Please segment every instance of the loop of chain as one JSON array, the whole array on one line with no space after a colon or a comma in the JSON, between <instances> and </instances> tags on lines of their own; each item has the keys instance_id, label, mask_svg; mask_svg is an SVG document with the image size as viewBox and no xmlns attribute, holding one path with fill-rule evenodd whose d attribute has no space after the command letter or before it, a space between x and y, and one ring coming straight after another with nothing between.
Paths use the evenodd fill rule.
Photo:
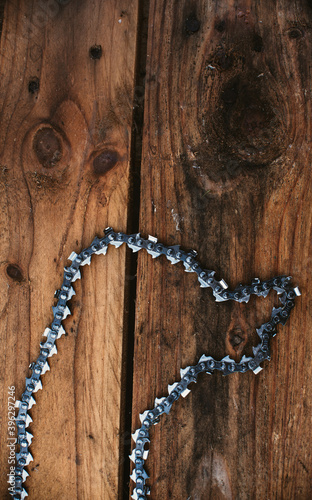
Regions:
<instances>
[{"instance_id":1,"label":"loop of chain","mask_svg":"<svg viewBox=\"0 0 312 500\"><path fill-rule=\"evenodd\" d=\"M40 355L30 366L32 373L26 380L26 386L20 401L15 402L18 412L16 418L18 450L16 456L14 500L24 499L28 494L22 486L28 475L26 468L33 459L29 450L33 435L26 431L32 420L28 412L35 402L33 395L37 390L42 389L41 376L50 369L47 359L57 352L55 343L65 332L62 322L70 313L67 303L75 293L71 283L81 278L80 267L90 263L92 254L106 254L109 244L118 247L125 243L134 253L144 248L154 259L163 254L173 264L182 262L187 272L195 272L201 287L210 287L217 302L231 300L247 302L252 294L265 297L272 288L280 295L281 307L273 308L270 320L262 325L257 331L260 341L257 347L253 348L254 357L243 357L239 363L227 357L219 361L209 356L203 355L197 364L181 370L181 380L168 387L168 396L155 400L155 408L140 414L141 426L133 435L135 447L130 457L135 465L131 478L135 483L132 499L144 500L150 491L146 483L148 477L143 465L149 452L144 447L149 441L149 429L159 421L159 417L164 413L168 414L172 405L181 395L185 397L190 391L188 387L191 382L195 382L200 372L212 373L215 369L221 371L224 375L251 370L256 374L261 370L260 363L270 357L269 341L277 332L277 324L285 324L294 305L295 296L301 295L299 289L291 286L290 277L282 276L264 281L255 278L250 285L239 284L233 291L229 290L224 280L215 280L215 271L203 269L196 259L197 253L193 250L186 252L178 246L167 246L158 242L156 238L150 236L146 240L138 234L128 235L121 232L117 233L111 228L106 228L104 238L96 237L88 248L84 249L78 255L74 252L70 255L71 265L64 268L64 278L61 288L56 293L57 303L53 310L54 318L51 325L44 333L46 340L40 344Z\"/></svg>"}]
</instances>

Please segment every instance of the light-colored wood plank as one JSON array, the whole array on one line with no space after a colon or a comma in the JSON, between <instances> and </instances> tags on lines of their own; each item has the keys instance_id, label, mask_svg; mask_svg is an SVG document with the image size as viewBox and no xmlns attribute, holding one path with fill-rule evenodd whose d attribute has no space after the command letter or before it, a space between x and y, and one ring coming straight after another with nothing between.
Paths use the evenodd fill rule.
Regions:
<instances>
[{"instance_id":1,"label":"light-colored wood plank","mask_svg":"<svg viewBox=\"0 0 312 500\"><path fill-rule=\"evenodd\" d=\"M1 379L4 389L1 402L1 418L4 431L1 435L1 471L7 471L6 426L7 386L15 385L17 399L23 391L28 365L37 357L42 333L51 321L54 291L60 286L68 255L86 246L109 224L126 231L128 214L129 171L137 21L137 1L33 2L15 0L6 3L1 42L1 145L0 196L1 210ZM31 474L26 484L31 498L115 498L120 496L123 458L120 452L123 445L120 426L121 419L123 338L126 326L124 322L125 292L125 249L110 249L108 257L94 257L91 266L83 269L83 280L75 286L77 295L71 301L72 317L64 323L68 336L58 342L58 355L51 358L51 372L43 376L44 390L36 394L37 405L31 411L33 422L29 430L35 435L31 449L34 459L28 468ZM6 476L2 473L0 482L1 498L6 494ZM89 49L100 44L94 50L92 60Z\"/></svg>"},{"instance_id":2,"label":"light-colored wood plank","mask_svg":"<svg viewBox=\"0 0 312 500\"><path fill-rule=\"evenodd\" d=\"M254 276L264 279L281 274L290 274L303 292L287 325L272 342L272 360L257 377L252 373L224 378L219 374L203 377L185 400L180 400L152 432L147 468L151 478L151 499L264 499L311 498L311 372L310 298L311 292L311 124L311 11L310 2L258 0L247 1L169 2L165 0L151 0L148 42L140 224L142 233L156 235L161 241L197 249L201 262L233 287L240 281L248 283ZM169 265L166 259L154 261L147 255L139 254L134 377L133 430L139 426L138 413L154 406L154 398L167 394L167 384L179 379L179 368L196 363L202 352L220 359L227 354L235 357L249 352L256 339L255 328L267 318L276 297L252 301L246 305L215 303L209 291L199 289L196 277L183 272L183 267Z\"/></svg>"}]
</instances>

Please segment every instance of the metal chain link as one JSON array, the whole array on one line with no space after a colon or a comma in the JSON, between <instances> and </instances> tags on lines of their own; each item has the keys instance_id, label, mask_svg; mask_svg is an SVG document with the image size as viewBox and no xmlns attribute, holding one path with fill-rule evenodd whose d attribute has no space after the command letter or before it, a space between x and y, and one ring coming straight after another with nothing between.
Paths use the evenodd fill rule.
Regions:
<instances>
[{"instance_id":1,"label":"metal chain link","mask_svg":"<svg viewBox=\"0 0 312 500\"><path fill-rule=\"evenodd\" d=\"M148 454L144 447L149 441L149 428L159 422L159 417L164 413L168 414L173 404L181 395L185 397L190 391L188 387L191 382L195 382L200 372L212 373L215 369L221 371L224 375L251 370L256 374L261 370L260 363L270 357L269 341L277 332L277 324L285 324L294 305L295 297L300 295L299 289L291 286L290 277L282 276L264 281L255 278L250 285L239 284L233 291L229 290L224 280L215 280L215 271L203 269L196 259L197 253L193 250L186 252L178 246L167 246L158 242L156 238L150 236L146 240L138 234L128 235L122 232L116 233L111 227L104 230L105 237L101 238L96 237L88 248L78 254L74 252L70 255L71 265L64 268L64 277L62 285L55 295L58 300L56 306L52 308L54 317L51 325L43 334L47 339L40 344L40 355L30 366L32 373L26 380L26 386L20 401L15 402L18 412L16 418L18 450L16 456L14 500L24 499L28 495L23 485L28 475L26 468L33 459L29 449L33 435L26 431L32 420L28 412L35 403L33 393L42 388L41 377L49 369L48 358L57 353L55 342L65 333L62 322L70 313L67 303L75 293L72 283L81 278L80 267L90 263L92 254L106 254L109 245L120 246L124 243L134 252L144 249L154 258L164 254L172 264L182 262L187 272L195 272L201 287L211 288L216 301L221 302L229 300L247 303L251 295L266 297L271 289L275 290L280 296L281 307L273 308L270 320L262 325L257 331L260 341L257 347L253 348L253 357L244 357L237 363L228 356L219 361L209 356L203 355L197 364L181 370L181 380L168 387L168 396L155 400L155 408L140 414L141 426L132 436L135 442L135 447L130 457L135 465L131 478L135 484L132 499L144 500L149 493L149 488L146 483L148 476L143 466Z\"/></svg>"}]
</instances>

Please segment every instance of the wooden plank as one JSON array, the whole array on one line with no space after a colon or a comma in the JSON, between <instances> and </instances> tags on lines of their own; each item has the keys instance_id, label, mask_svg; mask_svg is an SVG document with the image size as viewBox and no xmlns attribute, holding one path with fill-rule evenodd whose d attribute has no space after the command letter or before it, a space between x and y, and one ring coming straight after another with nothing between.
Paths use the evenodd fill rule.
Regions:
<instances>
[{"instance_id":1,"label":"wooden plank","mask_svg":"<svg viewBox=\"0 0 312 500\"><path fill-rule=\"evenodd\" d=\"M126 231L128 218L129 167L138 1L75 2L71 1L32 2L12 0L5 5L1 44L1 198L1 378L4 389L1 398L1 418L4 430L1 434L1 462L0 497L4 498L7 485L8 460L7 437L7 387L15 385L17 400L23 391L28 365L38 356L42 332L51 322L54 291L60 286L68 255L89 245L96 234L101 235L107 224ZM35 436L31 448L34 460L29 467L31 475L26 484L31 498L120 498L123 460L122 411L123 344L127 325L125 318L125 248L115 252L111 249L107 258L94 257L91 266L83 269L83 280L76 285L76 296L71 300L72 317L66 321L67 338L58 341L58 355L51 358L51 372L43 377L44 390L37 393L37 405L31 411L33 422L30 429Z\"/></svg>"},{"instance_id":2,"label":"wooden plank","mask_svg":"<svg viewBox=\"0 0 312 500\"><path fill-rule=\"evenodd\" d=\"M272 360L257 377L252 373L224 378L219 373L202 378L186 399L178 402L153 430L147 466L152 487L151 498L198 499L311 498L311 386L311 337L309 333L311 281L311 123L311 2L259 0L181 1L151 0L149 23L141 194L141 231L169 244L178 244L198 250L200 262L234 287L240 281L249 283L253 277L265 278L288 273L303 292L287 325L272 342ZM276 300L274 296L241 305L234 303L216 304L208 290L199 288L195 275L184 273L181 266L170 266L166 259L154 261L146 254L139 256L134 376L133 430L139 426L138 413L154 406L154 398L167 394L167 384L179 380L179 368L196 363L202 352L220 359L227 354L238 359L243 352L248 354L255 339L255 328L265 321Z\"/></svg>"}]
</instances>

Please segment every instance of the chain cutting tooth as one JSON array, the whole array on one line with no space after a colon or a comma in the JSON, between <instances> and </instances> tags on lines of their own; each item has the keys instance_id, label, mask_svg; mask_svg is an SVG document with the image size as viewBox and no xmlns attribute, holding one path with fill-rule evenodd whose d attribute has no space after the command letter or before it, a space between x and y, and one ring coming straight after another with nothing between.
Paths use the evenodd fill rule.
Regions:
<instances>
[{"instance_id":1,"label":"chain cutting tooth","mask_svg":"<svg viewBox=\"0 0 312 500\"><path fill-rule=\"evenodd\" d=\"M296 296L301 296L301 293L299 287L295 287L294 290L294 294L295 292Z\"/></svg>"},{"instance_id":2,"label":"chain cutting tooth","mask_svg":"<svg viewBox=\"0 0 312 500\"><path fill-rule=\"evenodd\" d=\"M183 262L185 269L184 268L185 272L194 272L194 271L190 265L188 263L184 262Z\"/></svg>"},{"instance_id":3,"label":"chain cutting tooth","mask_svg":"<svg viewBox=\"0 0 312 500\"><path fill-rule=\"evenodd\" d=\"M57 354L57 349L55 345L51 348L51 349L48 355L48 357L50 357L54 355L55 354Z\"/></svg>"},{"instance_id":4,"label":"chain cutting tooth","mask_svg":"<svg viewBox=\"0 0 312 500\"><path fill-rule=\"evenodd\" d=\"M147 253L152 256L153 260L154 259L160 256L160 253L156 251L154 251L150 249L146 249Z\"/></svg>"},{"instance_id":5,"label":"chain cutting tooth","mask_svg":"<svg viewBox=\"0 0 312 500\"><path fill-rule=\"evenodd\" d=\"M91 255L90 255L84 259L80 264L80 266L90 265L91 263Z\"/></svg>"},{"instance_id":6,"label":"chain cutting tooth","mask_svg":"<svg viewBox=\"0 0 312 500\"><path fill-rule=\"evenodd\" d=\"M169 385L168 386L168 394L170 395L173 390L177 387L178 383L178 382L173 383L175 384Z\"/></svg>"},{"instance_id":7,"label":"chain cutting tooth","mask_svg":"<svg viewBox=\"0 0 312 500\"><path fill-rule=\"evenodd\" d=\"M117 240L119 239L115 240L114 240L110 242L110 244L116 247L117 248L118 248L125 242L122 240Z\"/></svg>"},{"instance_id":8,"label":"chain cutting tooth","mask_svg":"<svg viewBox=\"0 0 312 500\"><path fill-rule=\"evenodd\" d=\"M235 362L232 358L231 359L229 355L226 356L221 359L221 361L226 362L232 363L232 362L236 363Z\"/></svg>"},{"instance_id":9,"label":"chain cutting tooth","mask_svg":"<svg viewBox=\"0 0 312 500\"><path fill-rule=\"evenodd\" d=\"M160 398L155 398L154 405L154 407L156 407L162 403L166 398L164 397Z\"/></svg>"},{"instance_id":10,"label":"chain cutting tooth","mask_svg":"<svg viewBox=\"0 0 312 500\"><path fill-rule=\"evenodd\" d=\"M144 481L148 479L149 479L149 477L144 468L141 471L140 469L140 474L139 474L142 478L143 476ZM136 471L134 468L133 471L130 477L134 482L136 482L137 476Z\"/></svg>"},{"instance_id":11,"label":"chain cutting tooth","mask_svg":"<svg viewBox=\"0 0 312 500\"><path fill-rule=\"evenodd\" d=\"M139 414L139 417L142 424L143 422L144 421L146 417L149 412L149 410L144 411L142 414Z\"/></svg>"},{"instance_id":12,"label":"chain cutting tooth","mask_svg":"<svg viewBox=\"0 0 312 500\"><path fill-rule=\"evenodd\" d=\"M29 427L30 423L34 422L33 421L29 414L27 413L26 412L25 427L25 428Z\"/></svg>"},{"instance_id":13,"label":"chain cutting tooth","mask_svg":"<svg viewBox=\"0 0 312 500\"><path fill-rule=\"evenodd\" d=\"M246 357L244 354L241 359L240 363L247 363L254 358L250 357Z\"/></svg>"},{"instance_id":14,"label":"chain cutting tooth","mask_svg":"<svg viewBox=\"0 0 312 500\"><path fill-rule=\"evenodd\" d=\"M42 368L41 375L43 375L48 371L50 371L50 367L47 361Z\"/></svg>"},{"instance_id":15,"label":"chain cutting tooth","mask_svg":"<svg viewBox=\"0 0 312 500\"><path fill-rule=\"evenodd\" d=\"M133 449L131 455L129 455L130 460L134 463L135 463L136 456L135 453L135 449Z\"/></svg>"},{"instance_id":16,"label":"chain cutting tooth","mask_svg":"<svg viewBox=\"0 0 312 500\"><path fill-rule=\"evenodd\" d=\"M223 279L219 282L223 289L227 289L228 288L228 284L226 283L224 279Z\"/></svg>"},{"instance_id":17,"label":"chain cutting tooth","mask_svg":"<svg viewBox=\"0 0 312 500\"><path fill-rule=\"evenodd\" d=\"M182 393L181 391L181 396L184 398L191 392L190 389L186 388Z\"/></svg>"},{"instance_id":18,"label":"chain cutting tooth","mask_svg":"<svg viewBox=\"0 0 312 500\"><path fill-rule=\"evenodd\" d=\"M26 498L28 495L27 491L23 488L22 492L21 493L21 500L25 500L23 499Z\"/></svg>"},{"instance_id":19,"label":"chain cutting tooth","mask_svg":"<svg viewBox=\"0 0 312 500\"><path fill-rule=\"evenodd\" d=\"M256 329L256 331L259 337L262 338L263 335L264 325L261 325L261 327Z\"/></svg>"},{"instance_id":20,"label":"chain cutting tooth","mask_svg":"<svg viewBox=\"0 0 312 500\"><path fill-rule=\"evenodd\" d=\"M181 380L183 377L184 377L189 370L190 368L190 366L189 366L185 368L181 368L180 371Z\"/></svg>"},{"instance_id":21,"label":"chain cutting tooth","mask_svg":"<svg viewBox=\"0 0 312 500\"><path fill-rule=\"evenodd\" d=\"M33 396L30 396L30 398L28 404L28 409L31 409L33 405L37 404L36 403L36 402Z\"/></svg>"},{"instance_id":22,"label":"chain cutting tooth","mask_svg":"<svg viewBox=\"0 0 312 500\"><path fill-rule=\"evenodd\" d=\"M77 272L76 272L71 280L71 282L75 282L76 280L81 279L81 273L79 269L78 268Z\"/></svg>"},{"instance_id":23,"label":"chain cutting tooth","mask_svg":"<svg viewBox=\"0 0 312 500\"><path fill-rule=\"evenodd\" d=\"M205 362L210 360L211 358L210 356L206 356L204 353L199 360L199 364L201 362Z\"/></svg>"},{"instance_id":24,"label":"chain cutting tooth","mask_svg":"<svg viewBox=\"0 0 312 500\"><path fill-rule=\"evenodd\" d=\"M263 368L259 365L258 367L253 370L253 372L256 376L260 371L262 371Z\"/></svg>"},{"instance_id":25,"label":"chain cutting tooth","mask_svg":"<svg viewBox=\"0 0 312 500\"><path fill-rule=\"evenodd\" d=\"M133 432L131 436L133 440L135 443L136 443L140 430L141 429L137 429L134 433Z\"/></svg>"},{"instance_id":26,"label":"chain cutting tooth","mask_svg":"<svg viewBox=\"0 0 312 500\"><path fill-rule=\"evenodd\" d=\"M31 433L27 432L26 433L26 439L28 443L28 445L31 445L32 440L33 436Z\"/></svg>"},{"instance_id":27,"label":"chain cutting tooth","mask_svg":"<svg viewBox=\"0 0 312 500\"><path fill-rule=\"evenodd\" d=\"M137 247L133 245L128 245L131 249L133 252L134 253L138 252L141 248L139 247Z\"/></svg>"},{"instance_id":28,"label":"chain cutting tooth","mask_svg":"<svg viewBox=\"0 0 312 500\"><path fill-rule=\"evenodd\" d=\"M148 240L156 244L158 241L157 237L151 236L153 235L148 235Z\"/></svg>"},{"instance_id":29,"label":"chain cutting tooth","mask_svg":"<svg viewBox=\"0 0 312 500\"><path fill-rule=\"evenodd\" d=\"M29 475L29 473L24 469L23 468L22 475L22 482L25 482L27 478Z\"/></svg>"},{"instance_id":30,"label":"chain cutting tooth","mask_svg":"<svg viewBox=\"0 0 312 500\"><path fill-rule=\"evenodd\" d=\"M26 466L28 466L30 462L34 461L33 460L33 458L30 452L28 452L26 459Z\"/></svg>"},{"instance_id":31,"label":"chain cutting tooth","mask_svg":"<svg viewBox=\"0 0 312 500\"><path fill-rule=\"evenodd\" d=\"M63 316L63 320L65 320L67 316L71 315L71 312L68 306L66 306L64 312Z\"/></svg>"},{"instance_id":32,"label":"chain cutting tooth","mask_svg":"<svg viewBox=\"0 0 312 500\"><path fill-rule=\"evenodd\" d=\"M217 293L218 292L213 291L213 295L215 296L216 302L223 302L228 300Z\"/></svg>"},{"instance_id":33,"label":"chain cutting tooth","mask_svg":"<svg viewBox=\"0 0 312 500\"><path fill-rule=\"evenodd\" d=\"M42 390L42 383L40 379L39 379L35 386L34 391L33 389L33 393L37 392L38 390Z\"/></svg>"},{"instance_id":34,"label":"chain cutting tooth","mask_svg":"<svg viewBox=\"0 0 312 500\"><path fill-rule=\"evenodd\" d=\"M73 287L70 287L68 294L68 298L67 299L68 301L72 299L71 298L75 295L76 295L76 293Z\"/></svg>"},{"instance_id":35,"label":"chain cutting tooth","mask_svg":"<svg viewBox=\"0 0 312 500\"><path fill-rule=\"evenodd\" d=\"M66 334L66 333L62 325L60 325L60 327L58 331L57 339L61 338L61 336Z\"/></svg>"},{"instance_id":36,"label":"chain cutting tooth","mask_svg":"<svg viewBox=\"0 0 312 500\"><path fill-rule=\"evenodd\" d=\"M76 260L74 259L76 259L78 255L77 253L73 251L68 258L68 260L72 261L72 262Z\"/></svg>"},{"instance_id":37,"label":"chain cutting tooth","mask_svg":"<svg viewBox=\"0 0 312 500\"><path fill-rule=\"evenodd\" d=\"M180 262L180 260L172 257L166 256L167 258L171 263L173 265L178 264L176 263Z\"/></svg>"},{"instance_id":38,"label":"chain cutting tooth","mask_svg":"<svg viewBox=\"0 0 312 500\"><path fill-rule=\"evenodd\" d=\"M104 245L103 247L96 251L95 252L96 255L106 255L108 249L108 245Z\"/></svg>"},{"instance_id":39,"label":"chain cutting tooth","mask_svg":"<svg viewBox=\"0 0 312 500\"><path fill-rule=\"evenodd\" d=\"M248 303L250 299L250 294L248 294L243 296L242 296L240 300L241 304L243 301L244 303Z\"/></svg>"}]
</instances>

